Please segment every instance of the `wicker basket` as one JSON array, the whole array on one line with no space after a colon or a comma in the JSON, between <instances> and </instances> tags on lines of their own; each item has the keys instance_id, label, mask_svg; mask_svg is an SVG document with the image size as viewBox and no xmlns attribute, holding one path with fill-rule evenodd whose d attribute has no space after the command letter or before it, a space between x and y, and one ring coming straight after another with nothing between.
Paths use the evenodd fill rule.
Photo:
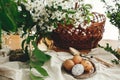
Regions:
<instances>
[{"instance_id":1,"label":"wicker basket","mask_svg":"<svg viewBox=\"0 0 120 80\"><path fill-rule=\"evenodd\" d=\"M102 38L104 30L104 27L106 19L104 15L102 14L96 13L98 12L93 12L94 18L95 19L91 20L91 25L85 29L84 29L80 26L77 28L76 28L72 25L68 25L64 26L60 24L59 23L58 28L55 29L52 33L52 38L54 42L54 45L60 48L67 49L70 47L73 47L77 49L82 50L91 49L96 47L98 43Z\"/></svg>"}]
</instances>

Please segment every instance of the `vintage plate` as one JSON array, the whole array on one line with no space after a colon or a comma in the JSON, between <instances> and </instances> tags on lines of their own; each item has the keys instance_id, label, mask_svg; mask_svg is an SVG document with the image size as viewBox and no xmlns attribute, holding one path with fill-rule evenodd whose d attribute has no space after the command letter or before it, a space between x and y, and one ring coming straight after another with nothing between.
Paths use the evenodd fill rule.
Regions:
<instances>
[{"instance_id":1,"label":"vintage plate","mask_svg":"<svg viewBox=\"0 0 120 80\"><path fill-rule=\"evenodd\" d=\"M89 72L84 72L83 74L76 76L72 75L71 71L67 71L63 66L62 64L62 70L66 72L68 74L69 74L75 78L80 79L84 79L89 78L95 75L96 73L96 67L94 63L90 60L89 60L92 64L93 65L93 69Z\"/></svg>"}]
</instances>

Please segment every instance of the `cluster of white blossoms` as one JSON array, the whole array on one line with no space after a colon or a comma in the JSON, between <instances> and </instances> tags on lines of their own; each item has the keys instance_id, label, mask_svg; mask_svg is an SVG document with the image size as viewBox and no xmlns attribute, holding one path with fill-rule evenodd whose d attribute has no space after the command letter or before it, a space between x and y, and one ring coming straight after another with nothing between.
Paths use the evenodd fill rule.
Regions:
<instances>
[{"instance_id":1,"label":"cluster of white blossoms","mask_svg":"<svg viewBox=\"0 0 120 80\"><path fill-rule=\"evenodd\" d=\"M26 3L23 4L27 7L25 8L30 11L34 21L35 22L38 24L36 25L40 27L40 29L49 31L49 32L53 30L54 28L55 30L55 25L57 24L56 21L60 21L59 22L67 17L70 19L71 19L75 20L73 22L73 24L76 28L77 26L78 28L79 24L83 23L85 19L85 16L82 15L86 12L82 9L85 7L83 7L84 5L83 0L30 0ZM46 7L47 5L47 9Z\"/></svg>"},{"instance_id":2,"label":"cluster of white blossoms","mask_svg":"<svg viewBox=\"0 0 120 80\"><path fill-rule=\"evenodd\" d=\"M120 10L119 8L120 4L120 0L113 0L109 1L105 0L105 6L103 7L106 7L107 11L111 12L109 13L115 12L119 12Z\"/></svg>"}]
</instances>

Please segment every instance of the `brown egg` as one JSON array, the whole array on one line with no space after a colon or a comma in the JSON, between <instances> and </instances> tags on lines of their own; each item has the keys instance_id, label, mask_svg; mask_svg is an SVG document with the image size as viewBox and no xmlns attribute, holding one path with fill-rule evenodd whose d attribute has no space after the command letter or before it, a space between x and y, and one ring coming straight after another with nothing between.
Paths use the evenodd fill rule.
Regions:
<instances>
[{"instance_id":1,"label":"brown egg","mask_svg":"<svg viewBox=\"0 0 120 80\"><path fill-rule=\"evenodd\" d=\"M64 68L69 71L71 70L74 65L74 62L71 60L70 59L66 60L63 64Z\"/></svg>"},{"instance_id":2,"label":"brown egg","mask_svg":"<svg viewBox=\"0 0 120 80\"><path fill-rule=\"evenodd\" d=\"M93 66L91 62L87 60L82 60L81 64L84 66L85 71L89 72L90 71L93 69Z\"/></svg>"},{"instance_id":3,"label":"brown egg","mask_svg":"<svg viewBox=\"0 0 120 80\"><path fill-rule=\"evenodd\" d=\"M72 60L73 60L74 63L77 64L81 63L82 59L82 57L78 55L75 55Z\"/></svg>"}]
</instances>

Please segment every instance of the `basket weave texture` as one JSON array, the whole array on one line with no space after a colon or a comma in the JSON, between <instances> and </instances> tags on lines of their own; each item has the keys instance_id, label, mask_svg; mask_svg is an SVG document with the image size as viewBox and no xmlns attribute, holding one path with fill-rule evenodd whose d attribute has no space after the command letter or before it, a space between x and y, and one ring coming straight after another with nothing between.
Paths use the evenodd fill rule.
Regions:
<instances>
[{"instance_id":1,"label":"basket weave texture","mask_svg":"<svg viewBox=\"0 0 120 80\"><path fill-rule=\"evenodd\" d=\"M67 49L70 47L73 47L77 49L82 50L91 49L97 47L98 43L102 38L104 30L104 27L106 19L104 15L102 14L96 13L98 12L93 12L93 16L94 16L93 20L91 20L91 25L89 25L86 29L82 28L79 24L79 26L80 27L76 28L72 25L66 25L58 24L58 29L57 27L54 31L53 29L52 35L52 38L54 42L54 45L60 48Z\"/></svg>"}]
</instances>

